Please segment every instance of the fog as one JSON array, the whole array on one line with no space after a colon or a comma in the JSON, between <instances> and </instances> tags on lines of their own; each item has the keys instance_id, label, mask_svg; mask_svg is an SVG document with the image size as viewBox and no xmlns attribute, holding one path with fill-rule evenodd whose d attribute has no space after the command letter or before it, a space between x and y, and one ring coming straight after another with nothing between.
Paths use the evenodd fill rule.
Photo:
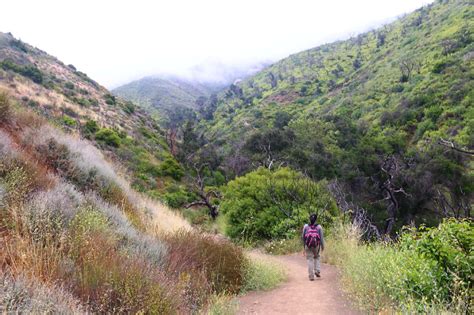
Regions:
<instances>
[{"instance_id":1,"label":"fog","mask_svg":"<svg viewBox=\"0 0 474 315\"><path fill-rule=\"evenodd\" d=\"M83 0L79 1L43 0L3 0L1 6L0 31L7 32L55 56L67 64L72 64L103 85L112 88L143 76L169 74L205 81L222 81L231 76L234 71L244 74L259 68L263 64L276 61L289 55L324 43L346 38L379 26L431 2L431 0L289 0L285 1L249 0L234 1L218 0L189 1L181 0L156 1L136 0Z\"/></svg>"}]
</instances>

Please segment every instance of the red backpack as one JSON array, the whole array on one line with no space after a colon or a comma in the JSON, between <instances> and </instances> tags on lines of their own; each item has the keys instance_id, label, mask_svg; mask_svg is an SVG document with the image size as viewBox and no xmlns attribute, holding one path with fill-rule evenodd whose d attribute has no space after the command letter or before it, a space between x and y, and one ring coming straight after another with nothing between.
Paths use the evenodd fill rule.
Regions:
<instances>
[{"instance_id":1,"label":"red backpack","mask_svg":"<svg viewBox=\"0 0 474 315\"><path fill-rule=\"evenodd\" d=\"M304 240L305 244L308 248L315 248L319 246L321 240L319 232L318 225L308 225L305 232L304 236Z\"/></svg>"}]
</instances>

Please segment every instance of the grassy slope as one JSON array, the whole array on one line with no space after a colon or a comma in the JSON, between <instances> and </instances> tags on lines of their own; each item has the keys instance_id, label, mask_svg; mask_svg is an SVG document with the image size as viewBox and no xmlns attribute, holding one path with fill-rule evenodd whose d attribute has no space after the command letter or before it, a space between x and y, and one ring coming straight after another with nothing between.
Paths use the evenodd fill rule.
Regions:
<instances>
[{"instance_id":1,"label":"grassy slope","mask_svg":"<svg viewBox=\"0 0 474 315\"><path fill-rule=\"evenodd\" d=\"M158 196L164 194L168 188L179 185L179 181L163 173L161 166L163 161L172 159L164 134L157 122L144 111L132 103L113 97L109 91L70 65L66 66L61 61L36 48L17 40L9 34L0 33L0 89L16 99L19 105L29 107L56 125L69 132L78 132L91 140L110 157L125 166L135 188ZM30 77L21 72L25 67L35 68L40 75L40 79ZM100 129L107 129L100 136L96 137ZM95 122L97 126L85 124Z\"/></svg>"}]
</instances>

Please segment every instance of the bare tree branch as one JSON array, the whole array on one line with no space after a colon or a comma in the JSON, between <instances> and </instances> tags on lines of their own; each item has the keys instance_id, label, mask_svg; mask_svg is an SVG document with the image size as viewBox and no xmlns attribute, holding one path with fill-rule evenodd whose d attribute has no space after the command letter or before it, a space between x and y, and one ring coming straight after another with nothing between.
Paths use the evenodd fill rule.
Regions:
<instances>
[{"instance_id":1,"label":"bare tree branch","mask_svg":"<svg viewBox=\"0 0 474 315\"><path fill-rule=\"evenodd\" d=\"M462 153L470 155L474 155L474 151L471 151L463 149L460 148L455 146L454 142L446 140L442 138L439 139L438 144L445 146L451 149L459 152Z\"/></svg>"}]
</instances>

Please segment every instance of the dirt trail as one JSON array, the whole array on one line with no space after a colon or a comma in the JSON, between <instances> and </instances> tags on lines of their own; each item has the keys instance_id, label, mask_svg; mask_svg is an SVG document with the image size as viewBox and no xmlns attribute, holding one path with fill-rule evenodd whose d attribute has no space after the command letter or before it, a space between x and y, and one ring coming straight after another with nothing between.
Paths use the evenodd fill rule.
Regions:
<instances>
[{"instance_id":1,"label":"dirt trail","mask_svg":"<svg viewBox=\"0 0 474 315\"><path fill-rule=\"evenodd\" d=\"M293 315L302 314L358 314L343 295L340 289L338 279L337 269L333 266L322 264L321 273L321 278L318 278L314 281L309 281L307 274L306 259L300 255L289 255L275 258L286 267L288 278L287 282L273 290L265 292L253 292L239 298L239 309L238 314L289 314Z\"/></svg>"}]
</instances>

